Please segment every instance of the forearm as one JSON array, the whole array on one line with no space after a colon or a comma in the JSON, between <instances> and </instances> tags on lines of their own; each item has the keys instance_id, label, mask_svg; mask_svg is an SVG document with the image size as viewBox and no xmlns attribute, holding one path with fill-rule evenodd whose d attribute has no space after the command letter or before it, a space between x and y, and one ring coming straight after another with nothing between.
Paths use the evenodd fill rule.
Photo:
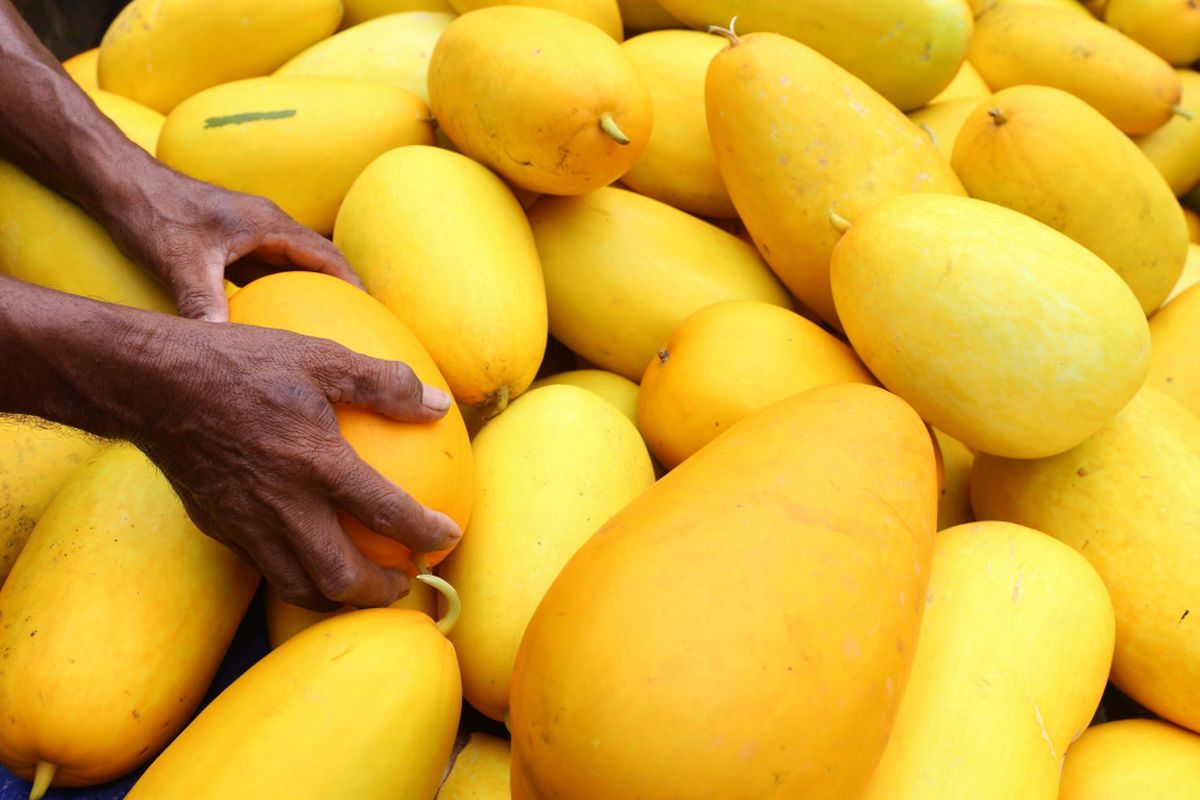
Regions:
<instances>
[{"instance_id":1,"label":"forearm","mask_svg":"<svg viewBox=\"0 0 1200 800\"><path fill-rule=\"evenodd\" d=\"M102 437L137 439L169 403L165 381L182 366L174 363L184 352L197 349L199 337L193 334L195 323L64 294L0 276L0 364L4 365L4 380L0 382L0 412L29 414L73 426Z\"/></svg>"},{"instance_id":2,"label":"forearm","mask_svg":"<svg viewBox=\"0 0 1200 800\"><path fill-rule=\"evenodd\" d=\"M75 201L103 222L139 201L139 174L162 169L147 153L127 139L65 72L27 26L8 0L0 0L0 157L8 159L46 185Z\"/></svg>"}]
</instances>

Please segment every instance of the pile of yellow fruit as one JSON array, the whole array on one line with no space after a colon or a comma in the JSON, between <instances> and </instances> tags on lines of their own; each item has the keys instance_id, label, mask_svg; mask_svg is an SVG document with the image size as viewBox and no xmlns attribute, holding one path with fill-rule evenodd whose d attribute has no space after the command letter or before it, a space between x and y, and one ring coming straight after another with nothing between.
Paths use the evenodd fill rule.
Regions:
<instances>
[{"instance_id":1,"label":"pile of yellow fruit","mask_svg":"<svg viewBox=\"0 0 1200 800\"><path fill-rule=\"evenodd\" d=\"M461 601L421 583L394 608L314 615L267 596L272 651L191 721L260 578L192 525L165 480L137 449L13 419L0 422L0 763L36 785L93 786L152 762L130 798L373 798L981 800L1200 799L1200 153L1200 8L1189 0L533 0L132 0L94 50L65 65L106 115L167 165L211 183L266 196L341 248L370 294L324 275L284 272L229 291L232 321L327 337L371 356L403 360L460 402L438 423L411 426L351 407L338 410L343 434L375 468L466 528L457 550L419 558L346 516L346 531L375 562L416 572L431 563ZM0 161L0 272L50 287L171 313L172 301L82 210ZM1096 708L1109 681L1157 718L1104 722ZM477 733L455 747L462 700L510 730L511 742Z\"/></svg>"}]
</instances>

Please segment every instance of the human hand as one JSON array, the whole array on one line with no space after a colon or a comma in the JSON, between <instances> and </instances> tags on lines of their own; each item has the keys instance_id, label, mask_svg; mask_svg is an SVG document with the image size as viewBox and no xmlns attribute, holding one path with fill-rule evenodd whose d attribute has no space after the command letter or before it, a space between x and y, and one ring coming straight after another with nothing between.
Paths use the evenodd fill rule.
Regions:
<instances>
[{"instance_id":1,"label":"human hand","mask_svg":"<svg viewBox=\"0 0 1200 800\"><path fill-rule=\"evenodd\" d=\"M447 515L425 508L359 458L339 432L333 404L350 402L404 422L427 423L442 417L452 402L448 395L419 381L405 364L366 358L332 342L264 328L173 320L146 382L151 405L165 412L132 438L169 478L196 526L258 566L284 601L316 610L331 610L345 604L360 607L385 606L407 593L411 584L404 572L378 567L361 554L338 524L337 509L351 513L373 531L398 540L417 554L451 547L462 533Z\"/></svg>"},{"instance_id":2,"label":"human hand","mask_svg":"<svg viewBox=\"0 0 1200 800\"><path fill-rule=\"evenodd\" d=\"M149 160L135 166L140 173L125 196L110 197L102 207L105 226L125 253L159 278L173 292L181 317L225 322L229 319L224 282L227 271L242 283L282 269L299 269L327 273L362 288L362 284L332 242L296 222L269 199L232 191L186 177Z\"/></svg>"}]
</instances>

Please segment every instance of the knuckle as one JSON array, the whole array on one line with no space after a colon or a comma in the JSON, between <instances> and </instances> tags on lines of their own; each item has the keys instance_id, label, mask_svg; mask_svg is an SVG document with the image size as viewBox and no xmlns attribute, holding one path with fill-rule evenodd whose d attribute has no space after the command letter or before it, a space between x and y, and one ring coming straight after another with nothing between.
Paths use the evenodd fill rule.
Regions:
<instances>
[{"instance_id":1,"label":"knuckle","mask_svg":"<svg viewBox=\"0 0 1200 800\"><path fill-rule=\"evenodd\" d=\"M405 400L420 402L422 390L421 382L417 377L414 371L406 364L399 362L390 362L392 369L392 382L397 393Z\"/></svg>"},{"instance_id":2,"label":"knuckle","mask_svg":"<svg viewBox=\"0 0 1200 800\"><path fill-rule=\"evenodd\" d=\"M403 504L393 496L389 495L378 499L374 504L370 517L366 522L367 527L378 533L384 534L393 533L403 526L406 516Z\"/></svg>"},{"instance_id":3,"label":"knuckle","mask_svg":"<svg viewBox=\"0 0 1200 800\"><path fill-rule=\"evenodd\" d=\"M274 588L279 597L287 604L308 608L320 605L321 598L308 584L292 580L285 580L275 584Z\"/></svg>"},{"instance_id":4,"label":"knuckle","mask_svg":"<svg viewBox=\"0 0 1200 800\"><path fill-rule=\"evenodd\" d=\"M317 577L319 587L324 596L336 601L345 603L353 599L358 588L363 582L362 568L349 559L342 559L335 564L321 572Z\"/></svg>"},{"instance_id":5,"label":"knuckle","mask_svg":"<svg viewBox=\"0 0 1200 800\"><path fill-rule=\"evenodd\" d=\"M424 509L419 509L410 516L410 526L412 545L421 551L428 552L435 550L441 544L437 528L431 514L424 513Z\"/></svg>"}]
</instances>

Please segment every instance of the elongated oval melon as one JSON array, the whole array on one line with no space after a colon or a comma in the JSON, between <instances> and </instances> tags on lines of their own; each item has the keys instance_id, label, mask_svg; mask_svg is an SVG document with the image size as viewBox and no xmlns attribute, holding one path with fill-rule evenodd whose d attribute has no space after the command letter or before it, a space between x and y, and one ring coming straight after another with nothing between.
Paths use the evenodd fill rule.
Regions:
<instances>
[{"instance_id":1,"label":"elongated oval melon","mask_svg":"<svg viewBox=\"0 0 1200 800\"><path fill-rule=\"evenodd\" d=\"M1073 549L1038 531L1005 522L985 521L942 530L936 540L922 626L910 678L885 751L863 800L1056 800L1066 747L1089 725L1105 687L1113 653L1115 627L1112 603L1097 571Z\"/></svg>"},{"instance_id":2,"label":"elongated oval melon","mask_svg":"<svg viewBox=\"0 0 1200 800\"><path fill-rule=\"evenodd\" d=\"M0 708L0 763L28 780L40 761L54 766L54 786L88 786L111 780L147 761L185 725L204 694L254 593L259 575L218 542L205 536L192 524L167 480L145 456L129 444L115 444L75 473L47 508L0 592Z\"/></svg>"},{"instance_id":3,"label":"elongated oval melon","mask_svg":"<svg viewBox=\"0 0 1200 800\"><path fill-rule=\"evenodd\" d=\"M815 387L831 383L853 382L875 384L874 380L850 347L795 312L766 303L746 300L722 302L702 308L685 319L664 342L642 377L639 399L639 424L653 453L663 465L671 469L746 416L777 401Z\"/></svg>"},{"instance_id":4,"label":"elongated oval melon","mask_svg":"<svg viewBox=\"0 0 1200 800\"><path fill-rule=\"evenodd\" d=\"M263 3L256 0L134 0L121 11L106 32L100 46L98 68L100 88L122 95L166 114L185 99L209 87L240 79L267 75L297 53L335 31L343 12L341 0L291 0L285 3Z\"/></svg>"},{"instance_id":5,"label":"elongated oval melon","mask_svg":"<svg viewBox=\"0 0 1200 800\"><path fill-rule=\"evenodd\" d=\"M267 77L229 83L206 90L182 103L170 114L160 136L157 155L166 164L193 177L233 189L270 198L297 221L322 234L331 234L340 204L357 176L380 155L401 145L431 144L435 141L427 107L417 96L396 87L372 81L311 77Z\"/></svg>"},{"instance_id":6,"label":"elongated oval melon","mask_svg":"<svg viewBox=\"0 0 1200 800\"><path fill-rule=\"evenodd\" d=\"M935 466L930 436L914 412L894 396L874 387L845 384L811 390L752 414L673 471L603 526L564 567L531 620L518 655L510 698L514 800L709 797L737 800L769 796L837 800L860 795L881 753L907 678L924 602L936 509ZM736 591L733 604L715 586Z\"/></svg>"},{"instance_id":7,"label":"elongated oval melon","mask_svg":"<svg viewBox=\"0 0 1200 800\"><path fill-rule=\"evenodd\" d=\"M617 0L513 0L509 3L505 3L500 0L448 0L459 14L464 14L470 11L503 4L508 4L542 8L559 11L591 23L619 43L623 38L623 25Z\"/></svg>"},{"instance_id":8,"label":"elongated oval melon","mask_svg":"<svg viewBox=\"0 0 1200 800\"><path fill-rule=\"evenodd\" d=\"M829 285L829 258L839 235L830 223L831 209L850 221L886 197L913 192L963 193L960 183L924 133L866 84L814 50L777 34L752 34L715 56L709 68L706 91L708 123L720 172L734 204L763 257L795 296L827 322L838 324Z\"/></svg>"},{"instance_id":9,"label":"elongated oval melon","mask_svg":"<svg viewBox=\"0 0 1200 800\"><path fill-rule=\"evenodd\" d=\"M1181 197L1200 183L1200 73L1189 69L1181 69L1176 71L1180 80L1182 93L1179 105L1190 116L1178 115L1152 133L1135 137L1134 141L1150 159L1166 180L1175 194Z\"/></svg>"},{"instance_id":10,"label":"elongated oval melon","mask_svg":"<svg viewBox=\"0 0 1200 800\"><path fill-rule=\"evenodd\" d=\"M1200 5L1190 0L1107 0L1103 21L1172 64L1183 66L1200 60Z\"/></svg>"},{"instance_id":11,"label":"elongated oval melon","mask_svg":"<svg viewBox=\"0 0 1200 800\"><path fill-rule=\"evenodd\" d=\"M648 144L637 161L621 178L623 185L685 211L702 216L733 217L737 215L718 170L709 134L705 110L705 81L709 62L724 46L722 39L694 31L669 30L646 33L626 41L622 46L650 93L654 109L654 124Z\"/></svg>"},{"instance_id":12,"label":"elongated oval melon","mask_svg":"<svg viewBox=\"0 0 1200 800\"><path fill-rule=\"evenodd\" d=\"M1068 750L1061 781L1059 800L1123 800L1127 798L1155 798L1159 800L1190 800L1200 794L1200 736L1160 721L1147 719L1128 719L1092 726Z\"/></svg>"},{"instance_id":13,"label":"elongated oval melon","mask_svg":"<svg viewBox=\"0 0 1200 800\"><path fill-rule=\"evenodd\" d=\"M1101 574L1112 598L1116 616L1116 648L1110 680L1130 697L1164 718L1200 731L1200 636L1194 614L1200 603L1200 552L1195 545L1197 522L1200 517L1200 421L1171 398L1147 386L1112 421L1078 447L1053 457L1035 460L1012 460L980 455L972 473L972 503L980 518L1007 520L1042 530L1079 550Z\"/></svg>"},{"instance_id":14,"label":"elongated oval melon","mask_svg":"<svg viewBox=\"0 0 1200 800\"><path fill-rule=\"evenodd\" d=\"M1188 234L1178 202L1159 172L1138 147L1087 103L1062 90L1041 86L1018 86L998 92L971 113L958 136L951 163L971 196L1014 209L1063 233L1098 255L1129 285L1147 315L1159 307L1177 281L1187 257Z\"/></svg>"},{"instance_id":15,"label":"elongated oval melon","mask_svg":"<svg viewBox=\"0 0 1200 800\"><path fill-rule=\"evenodd\" d=\"M446 381L416 337L383 305L350 284L322 273L284 272L261 278L240 289L230 300L231 322L277 328L333 340L361 355L406 363L422 381L448 392ZM428 424L404 424L358 406L342 405L335 408L341 432L359 456L419 502L444 513L464 528L471 512L473 472L469 441L461 415L453 406L443 418ZM416 574L408 548L398 542L368 530L361 522L342 512L338 519L363 554L382 566L405 569ZM446 552L429 553L429 564L436 564Z\"/></svg>"},{"instance_id":16,"label":"elongated oval melon","mask_svg":"<svg viewBox=\"0 0 1200 800\"><path fill-rule=\"evenodd\" d=\"M628 170L645 148L654 118L650 97L631 62L615 41L591 24L561 12L540 8L500 5L473 11L454 20L438 41L429 68L430 104L440 127L460 151L494 170L514 186L535 192L565 195L581 194L611 183Z\"/></svg>"},{"instance_id":17,"label":"elongated oval melon","mask_svg":"<svg viewBox=\"0 0 1200 800\"><path fill-rule=\"evenodd\" d=\"M102 441L80 431L34 418L15 416L0 416L0 585L2 585L39 519L59 489L76 470L102 447Z\"/></svg>"},{"instance_id":18,"label":"elongated oval melon","mask_svg":"<svg viewBox=\"0 0 1200 800\"><path fill-rule=\"evenodd\" d=\"M65 292L165 313L175 313L175 304L167 289L123 254L100 223L76 205L43 185L7 161L0 160L0 273L32 283Z\"/></svg>"},{"instance_id":19,"label":"elongated oval melon","mask_svg":"<svg viewBox=\"0 0 1200 800\"><path fill-rule=\"evenodd\" d=\"M1065 236L1017 212L975 199L917 194L892 198L866 212L849 228L833 253L833 293L851 345L883 385L911 402L926 421L976 450L1017 458L1034 458L1062 452L1080 443L1107 422L1133 397L1145 377L1149 358L1149 332L1141 309L1131 291L1103 261Z\"/></svg>"},{"instance_id":20,"label":"elongated oval melon","mask_svg":"<svg viewBox=\"0 0 1200 800\"><path fill-rule=\"evenodd\" d=\"M554 386L538 389L521 398L479 432L473 443L477 492L471 523L459 548L439 567L439 574L453 585L462 597L463 613L450 635L459 657L465 699L485 715L501 721L507 712L513 666L525 628L546 591L570 558L607 520L654 484L654 473L646 447L633 424L607 402L579 387Z\"/></svg>"},{"instance_id":21,"label":"elongated oval melon","mask_svg":"<svg viewBox=\"0 0 1200 800\"><path fill-rule=\"evenodd\" d=\"M127 796L131 800L152 800L175 795L185 786L187 796L196 800L266 797L355 798L359 800L432 800L453 745L460 714L461 693L454 650L428 616L410 609L361 610L329 619L307 629L264 657L217 697L150 766Z\"/></svg>"},{"instance_id":22,"label":"elongated oval melon","mask_svg":"<svg viewBox=\"0 0 1200 800\"><path fill-rule=\"evenodd\" d=\"M386 153L370 165L355 182L338 217L334 239L371 293L409 327L431 354L458 400L471 405L491 404L499 408L525 390L535 377L544 352L548 332L545 289L536 246L526 216L510 190L489 170L461 154L433 147L404 147Z\"/></svg>"},{"instance_id":23,"label":"elongated oval melon","mask_svg":"<svg viewBox=\"0 0 1200 800\"><path fill-rule=\"evenodd\" d=\"M295 56L274 73L278 76L304 76L337 77L388 83L412 93L428 104L428 65L438 38L454 18L454 14L415 11L383 16L363 23L317 43Z\"/></svg>"},{"instance_id":24,"label":"elongated oval melon","mask_svg":"<svg viewBox=\"0 0 1200 800\"><path fill-rule=\"evenodd\" d=\"M1017 5L990 10L979 18L968 57L990 87L997 90L1023 84L1051 86L1072 93L1092 106L1126 134L1145 134L1157 129L1170 119L1173 107L1180 101L1180 80L1166 61L1099 21L1069 10L1032 5Z\"/></svg>"},{"instance_id":25,"label":"elongated oval melon","mask_svg":"<svg viewBox=\"0 0 1200 800\"><path fill-rule=\"evenodd\" d=\"M545 276L550 330L554 337L590 362L637 381L661 344L682 320L698 309L726 299L753 299L788 307L792 301L751 245L718 228L657 201L610 186L577 198L542 197L528 213Z\"/></svg>"},{"instance_id":26,"label":"elongated oval melon","mask_svg":"<svg viewBox=\"0 0 1200 800\"><path fill-rule=\"evenodd\" d=\"M806 45L853 74L900 109L910 110L924 105L950 83L965 57L973 26L971 12L962 0L873 0L869 3L849 4L839 0L659 0L666 10L691 26L703 29L709 25L726 25L736 15L738 32L777 32Z\"/></svg>"}]
</instances>

